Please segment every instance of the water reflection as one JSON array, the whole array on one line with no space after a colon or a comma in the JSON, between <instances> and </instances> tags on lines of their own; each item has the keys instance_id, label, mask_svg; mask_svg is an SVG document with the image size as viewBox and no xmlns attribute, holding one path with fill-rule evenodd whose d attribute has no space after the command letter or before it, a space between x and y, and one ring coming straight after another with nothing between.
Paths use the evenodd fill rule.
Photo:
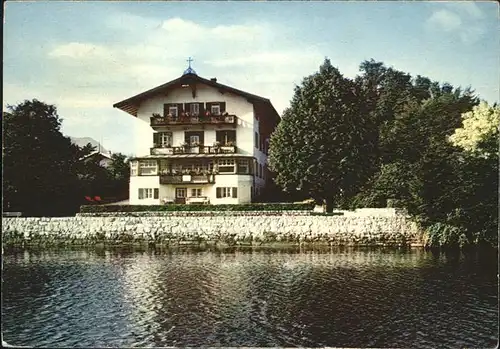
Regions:
<instances>
[{"instance_id":1,"label":"water reflection","mask_svg":"<svg viewBox=\"0 0 500 349\"><path fill-rule=\"evenodd\" d=\"M4 255L3 316L4 340L20 345L57 346L282 346L406 347L467 346L482 347L495 345L497 333L497 258L495 251L479 251L442 253L420 250L341 249L239 250L212 251L202 250L98 250L20 251Z\"/></svg>"}]
</instances>

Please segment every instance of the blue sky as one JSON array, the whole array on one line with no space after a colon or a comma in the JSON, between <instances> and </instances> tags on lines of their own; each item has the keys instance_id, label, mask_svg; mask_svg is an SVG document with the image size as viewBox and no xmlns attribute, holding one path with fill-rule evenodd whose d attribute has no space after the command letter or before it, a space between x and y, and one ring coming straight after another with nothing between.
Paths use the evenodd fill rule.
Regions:
<instances>
[{"instance_id":1,"label":"blue sky","mask_svg":"<svg viewBox=\"0 0 500 349\"><path fill-rule=\"evenodd\" d=\"M112 107L114 103L179 77L187 66L186 59L192 55L194 69L205 78L217 77L219 82L269 98L279 113L288 106L295 85L300 83L303 77L315 72L326 56L347 77L355 77L361 62L371 58L413 75L421 75L457 86L472 86L480 97L491 103L499 101L500 53L498 6L495 2L251 2L242 1L217 2L10 2L5 2L3 106L34 98L56 105L63 120L62 130L65 135L80 137L88 136L104 142L104 148L133 155L139 138L137 130L149 127L128 114Z\"/></svg>"}]
</instances>

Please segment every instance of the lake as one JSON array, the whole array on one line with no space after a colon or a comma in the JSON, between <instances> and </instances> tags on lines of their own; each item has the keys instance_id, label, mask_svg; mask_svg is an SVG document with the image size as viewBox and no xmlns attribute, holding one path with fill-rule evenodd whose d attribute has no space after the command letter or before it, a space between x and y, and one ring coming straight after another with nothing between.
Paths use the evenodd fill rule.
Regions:
<instances>
[{"instance_id":1,"label":"lake","mask_svg":"<svg viewBox=\"0 0 500 349\"><path fill-rule=\"evenodd\" d=\"M419 249L398 250L377 248L371 249L336 248L308 249L291 248L287 249L198 250L194 249L161 250L87 249L38 251L34 250L5 251L3 259L2 319L3 339L10 344L43 347L83 347L222 346L393 347L431 348L496 347L498 334L498 266L496 250L480 249L465 251L438 252Z\"/></svg>"}]
</instances>

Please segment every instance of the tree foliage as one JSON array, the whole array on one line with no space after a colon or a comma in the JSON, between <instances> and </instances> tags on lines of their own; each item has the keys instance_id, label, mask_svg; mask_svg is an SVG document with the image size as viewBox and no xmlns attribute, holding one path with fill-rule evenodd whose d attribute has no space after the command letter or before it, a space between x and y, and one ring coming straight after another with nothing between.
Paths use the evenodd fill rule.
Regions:
<instances>
[{"instance_id":1,"label":"tree foliage","mask_svg":"<svg viewBox=\"0 0 500 349\"><path fill-rule=\"evenodd\" d=\"M457 128L453 134L448 138L453 145L463 148L467 152L473 155L487 158L496 156L498 158L498 140L500 120L500 108L497 106L489 106L487 102L483 101L478 105L474 107L472 111L467 112L462 115L463 124L461 128Z\"/></svg>"},{"instance_id":2,"label":"tree foliage","mask_svg":"<svg viewBox=\"0 0 500 349\"><path fill-rule=\"evenodd\" d=\"M290 107L285 112L282 121L271 137L269 163L272 170L276 172L276 183L290 191L297 190L306 192L319 202L325 201L329 206L356 191L367 175L367 167L362 165L370 162L373 153L370 148L374 144L367 138L371 120L360 117L361 104L357 95L364 92L355 82L343 77L327 58L317 73L305 78L301 86L297 86Z\"/></svg>"},{"instance_id":3,"label":"tree foliage","mask_svg":"<svg viewBox=\"0 0 500 349\"><path fill-rule=\"evenodd\" d=\"M85 156L90 154L94 149L90 144L81 148L71 142L70 138L63 136L60 130L62 120L57 113L57 108L34 99L25 101L15 106L8 106L4 113L3 164L3 211L20 211L25 215L39 216L44 215L67 215L74 214L83 202L85 195L110 195L122 190L124 183L128 183L127 171L122 166L127 166L122 155L115 155L111 171L106 170L93 161L81 161Z\"/></svg>"},{"instance_id":4,"label":"tree foliage","mask_svg":"<svg viewBox=\"0 0 500 349\"><path fill-rule=\"evenodd\" d=\"M359 75L353 80L346 79L326 60L318 73L305 78L301 86L296 88L294 97L271 141L270 162L272 169L277 172L277 183L287 189L299 188L315 198L330 199L339 207L384 207L390 202L393 206L405 208L428 232L431 244L460 244L486 242L496 244L498 215L498 107L481 103L470 88L456 88L448 83L440 83L420 75L415 77L370 59L361 63Z\"/></svg>"}]
</instances>

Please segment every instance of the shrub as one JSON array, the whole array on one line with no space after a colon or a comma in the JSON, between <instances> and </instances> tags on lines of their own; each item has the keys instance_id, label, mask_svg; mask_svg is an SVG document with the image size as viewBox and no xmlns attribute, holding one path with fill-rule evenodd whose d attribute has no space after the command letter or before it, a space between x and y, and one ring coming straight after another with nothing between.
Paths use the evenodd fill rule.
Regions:
<instances>
[{"instance_id":1,"label":"shrub","mask_svg":"<svg viewBox=\"0 0 500 349\"><path fill-rule=\"evenodd\" d=\"M427 228L428 242L427 241L428 246L433 247L446 247L459 246L461 247L467 245L469 242L466 236L464 231L455 226L449 224L441 223L436 223L431 225Z\"/></svg>"},{"instance_id":2,"label":"shrub","mask_svg":"<svg viewBox=\"0 0 500 349\"><path fill-rule=\"evenodd\" d=\"M84 205L80 207L80 213L86 213L115 212L158 212L193 211L296 211L311 210L314 208L314 204L308 203L271 203L267 204L261 203L254 203L250 204L240 204L208 205L204 204L196 205L171 204L167 205Z\"/></svg>"}]
</instances>

